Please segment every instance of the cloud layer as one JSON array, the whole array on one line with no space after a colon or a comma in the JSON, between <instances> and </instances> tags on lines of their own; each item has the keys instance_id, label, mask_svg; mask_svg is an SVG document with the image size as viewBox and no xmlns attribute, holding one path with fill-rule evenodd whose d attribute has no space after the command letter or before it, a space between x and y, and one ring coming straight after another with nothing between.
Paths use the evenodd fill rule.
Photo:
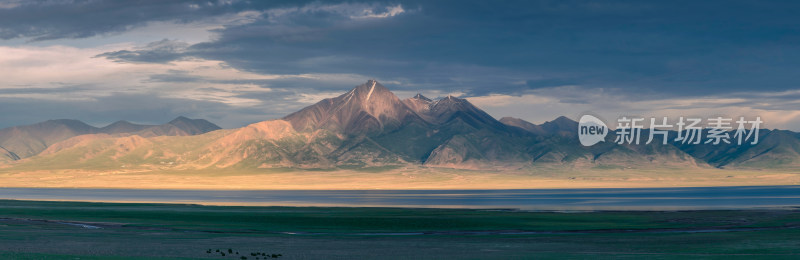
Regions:
<instances>
[{"instance_id":1,"label":"cloud layer","mask_svg":"<svg viewBox=\"0 0 800 260\"><path fill-rule=\"evenodd\" d=\"M80 1L69 1L0 1L0 98L4 107L19 113L0 121L1 127L62 117L82 119L97 124L123 119L152 123L181 114L208 118L227 128L278 117L319 99L337 94L374 77L402 96L419 92L432 96L454 94L469 98L496 116L510 115L539 123L563 114L573 117L588 110L613 118L622 114L649 114L658 115L739 113L774 116L771 126L799 130L796 72L800 67L798 3L777 2L770 4L732 1L603 1L505 1L501 3L481 1L204 1ZM136 104L150 104L137 109Z\"/></svg>"}]
</instances>

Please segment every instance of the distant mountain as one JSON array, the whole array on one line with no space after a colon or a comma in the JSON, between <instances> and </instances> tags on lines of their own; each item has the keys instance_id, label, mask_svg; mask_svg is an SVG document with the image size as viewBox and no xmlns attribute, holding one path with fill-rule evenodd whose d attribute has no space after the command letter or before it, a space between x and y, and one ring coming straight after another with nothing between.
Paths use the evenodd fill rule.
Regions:
<instances>
[{"instance_id":1,"label":"distant mountain","mask_svg":"<svg viewBox=\"0 0 800 260\"><path fill-rule=\"evenodd\" d=\"M577 136L578 123L564 116L560 116L554 120L546 122L541 125L541 128L545 130L548 134L566 136L574 137Z\"/></svg>"},{"instance_id":2,"label":"distant mountain","mask_svg":"<svg viewBox=\"0 0 800 260\"><path fill-rule=\"evenodd\" d=\"M531 156L525 152L525 145L534 142L535 136L519 129L506 126L466 100L450 96L434 101L419 94L403 102L414 107L415 111L428 122L425 129L427 134L423 137L409 138L406 134L400 135L391 133L378 139L388 147L395 147L394 151L398 152L407 160L430 166L458 168L480 168L484 166L512 166L531 160ZM417 150L402 149L402 147L413 147ZM406 129L406 133L415 131ZM399 140L409 140L404 142Z\"/></svg>"},{"instance_id":3,"label":"distant mountain","mask_svg":"<svg viewBox=\"0 0 800 260\"><path fill-rule=\"evenodd\" d=\"M663 145L658 135L652 144L618 144L614 142L615 137L613 133L606 136L606 140L591 147L585 147L580 144L577 137L578 123L566 117L562 116L540 125L536 125L521 119L507 118L502 119L503 123L523 129L537 135L540 141L530 146L528 150L534 157L533 165L561 165L561 167L587 167L620 168L661 167L686 167L690 168L707 167L705 163L699 161L673 145ZM643 132L643 136L649 133Z\"/></svg>"},{"instance_id":4,"label":"distant mountain","mask_svg":"<svg viewBox=\"0 0 800 260\"><path fill-rule=\"evenodd\" d=\"M99 129L77 120L59 119L61 120L49 120L44 122L23 126L18 126L0 129L0 145L7 153L3 157L4 160L10 160L18 158L26 158L37 154L53 144L71 137L79 135L97 133Z\"/></svg>"},{"instance_id":5,"label":"distant mountain","mask_svg":"<svg viewBox=\"0 0 800 260\"><path fill-rule=\"evenodd\" d=\"M143 137L162 136L184 136L201 134L221 129L220 127L204 119L191 119L181 116L165 124L145 127L140 130L128 132L129 133L138 135Z\"/></svg>"},{"instance_id":6,"label":"distant mountain","mask_svg":"<svg viewBox=\"0 0 800 260\"><path fill-rule=\"evenodd\" d=\"M734 143L728 144L722 143L717 145L705 144L698 144L694 145L686 144L676 145L697 159L707 162L711 165L722 168L793 168L800 167L800 136L794 132L783 130L770 130L764 129L760 131L759 141L755 146L747 142L741 145ZM729 136L733 136L732 132Z\"/></svg>"},{"instance_id":7,"label":"distant mountain","mask_svg":"<svg viewBox=\"0 0 800 260\"><path fill-rule=\"evenodd\" d=\"M418 93L414 97L403 100L403 102L406 106L429 122L435 121L435 119L431 117L430 109L434 101Z\"/></svg>"},{"instance_id":8,"label":"distant mountain","mask_svg":"<svg viewBox=\"0 0 800 260\"><path fill-rule=\"evenodd\" d=\"M0 162L6 162L30 157L38 154L54 144L76 136L95 134L104 134L116 136L127 135L139 135L144 137L161 136L180 136L201 134L221 128L205 120L199 119L194 120L183 117L179 117L165 125L139 125L124 121L118 121L101 128L94 127L78 120L61 119L57 120L51 120L30 125L10 127L0 130Z\"/></svg>"},{"instance_id":9,"label":"distant mountain","mask_svg":"<svg viewBox=\"0 0 800 260\"><path fill-rule=\"evenodd\" d=\"M759 144L742 146L668 143L663 145L659 136L650 144L616 144L613 133L606 136L606 141L590 147L581 146L576 135L578 123L564 116L538 125L521 119L505 117L497 120L465 99L449 96L438 99L431 99L419 94L407 99L400 99L378 82L371 80L337 97L323 100L280 119L256 123L237 129L211 131L219 128L204 120L191 120L182 117L160 126L147 126L121 122L97 129L73 121L69 126L51 125L39 129L67 129L68 134L55 134L36 149L48 148L37 157L27 153L16 165L23 167L58 169L99 169L136 168L151 169L252 168L345 168L421 166L472 169L499 169L537 167L560 169L619 168L739 168L800 167L800 134L788 131L762 130ZM5 148L0 153L11 159L16 150ZM677 134L671 131L669 141Z\"/></svg>"},{"instance_id":10,"label":"distant mountain","mask_svg":"<svg viewBox=\"0 0 800 260\"><path fill-rule=\"evenodd\" d=\"M729 168L795 168L800 167L800 134L790 131L761 129L759 137L759 141L756 145L752 145L748 142L741 145L735 143L727 144L723 143L715 145L702 143L698 144L685 144L673 141L664 146L659 135L651 144L614 144L615 131L608 135L605 142L589 147L583 147L576 144L570 144L564 143L553 145L552 149L560 150L566 147L580 148L569 154L574 157L584 153L583 157L592 156L594 164L627 165L642 165L647 163L658 162L680 166L685 166ZM559 135L577 144L577 122L562 116L555 120L536 125L520 119L512 118L505 118L501 120L506 124L516 126L540 135ZM668 140L674 140L678 132L670 131ZM643 138L647 138L649 133L646 128L642 133ZM733 132L729 132L729 136L733 136Z\"/></svg>"},{"instance_id":11,"label":"distant mountain","mask_svg":"<svg viewBox=\"0 0 800 260\"><path fill-rule=\"evenodd\" d=\"M291 123L294 128L299 131L312 131L318 129L323 129L340 132L350 135L377 133L385 131L390 131L409 121L423 121L419 116L390 91L376 81L371 80L366 83L356 87L344 94L334 98L329 98L282 118Z\"/></svg>"},{"instance_id":12,"label":"distant mountain","mask_svg":"<svg viewBox=\"0 0 800 260\"><path fill-rule=\"evenodd\" d=\"M338 97L324 100L314 105L305 108L284 118L299 132L311 132L325 130L333 134L343 134L344 138L332 142L329 153L319 149L314 150L315 155L311 161L296 161L296 165L324 162L327 166L344 165L358 166L411 163L417 163L431 165L446 165L490 163L497 159L506 159L502 156L508 151L518 152L511 147L519 145L506 141L508 127L499 122L464 99L449 97L434 101L420 94L405 100L401 100L378 82L371 80ZM516 134L527 134L518 130Z\"/></svg>"},{"instance_id":13,"label":"distant mountain","mask_svg":"<svg viewBox=\"0 0 800 260\"><path fill-rule=\"evenodd\" d=\"M533 124L524 120L518 118L510 117L502 117L499 121L504 124L511 126L518 127L534 134L541 135L549 135L548 131L543 128L542 126Z\"/></svg>"},{"instance_id":14,"label":"distant mountain","mask_svg":"<svg viewBox=\"0 0 800 260\"><path fill-rule=\"evenodd\" d=\"M100 128L98 132L110 134L116 134L136 132L155 126L156 125L144 125L134 124L123 120L115 122L104 127Z\"/></svg>"}]
</instances>

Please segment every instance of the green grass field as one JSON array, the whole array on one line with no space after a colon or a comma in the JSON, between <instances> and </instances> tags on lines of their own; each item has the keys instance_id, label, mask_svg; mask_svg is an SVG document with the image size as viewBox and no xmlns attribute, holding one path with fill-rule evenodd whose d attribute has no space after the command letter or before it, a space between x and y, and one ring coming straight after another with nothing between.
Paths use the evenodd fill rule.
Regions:
<instances>
[{"instance_id":1,"label":"green grass field","mask_svg":"<svg viewBox=\"0 0 800 260\"><path fill-rule=\"evenodd\" d=\"M0 201L0 258L5 259L252 259L273 259L273 254L281 259L362 259L366 258L395 259L445 259L460 258L473 259L572 258L576 259L615 258L680 259L691 258L731 259L776 258L790 259L800 257L800 211L788 210L751 211L603 212L529 212L498 210L367 208L282 207L237 207L188 205L15 201Z\"/></svg>"}]
</instances>

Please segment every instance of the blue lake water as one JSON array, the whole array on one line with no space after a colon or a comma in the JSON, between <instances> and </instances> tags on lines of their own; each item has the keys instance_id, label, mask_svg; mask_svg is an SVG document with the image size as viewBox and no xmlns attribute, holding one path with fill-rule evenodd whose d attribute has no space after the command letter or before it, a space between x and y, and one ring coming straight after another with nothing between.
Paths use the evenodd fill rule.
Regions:
<instances>
[{"instance_id":1,"label":"blue lake water","mask_svg":"<svg viewBox=\"0 0 800 260\"><path fill-rule=\"evenodd\" d=\"M0 199L129 202L189 203L221 205L310 206L383 207L456 208L543 210L663 210L718 209L791 208L800 207L800 186L752 186L748 187L708 187L660 188L580 189L479 190L290 190L155 190L133 189L70 189L48 188L0 188Z\"/></svg>"}]
</instances>

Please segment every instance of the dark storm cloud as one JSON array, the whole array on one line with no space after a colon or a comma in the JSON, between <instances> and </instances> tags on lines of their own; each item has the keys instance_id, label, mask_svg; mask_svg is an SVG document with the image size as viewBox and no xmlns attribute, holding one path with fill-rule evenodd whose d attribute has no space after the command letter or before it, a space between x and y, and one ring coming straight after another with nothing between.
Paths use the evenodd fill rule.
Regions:
<instances>
[{"instance_id":1,"label":"dark storm cloud","mask_svg":"<svg viewBox=\"0 0 800 260\"><path fill-rule=\"evenodd\" d=\"M409 85L396 86L401 88L426 84L444 91L463 91L471 95L494 93L517 94L533 88L572 84L590 87L617 88L644 92L653 91L672 96L708 95L723 92L758 90L777 91L796 88L793 72L800 68L800 44L797 29L800 25L794 14L800 11L799 3L761 4L733 1L665 2L510 1L501 3L481 1L398 1L407 12L384 19L353 19L346 6L324 9L329 3L317 2L282 12L267 12L252 23L221 28L217 40L193 45L185 50L155 53L122 51L118 55L111 53L107 57L135 62L144 59L159 63L174 59L181 55L223 60L238 68L265 73L356 73L384 79L407 79Z\"/></svg>"}]
</instances>

